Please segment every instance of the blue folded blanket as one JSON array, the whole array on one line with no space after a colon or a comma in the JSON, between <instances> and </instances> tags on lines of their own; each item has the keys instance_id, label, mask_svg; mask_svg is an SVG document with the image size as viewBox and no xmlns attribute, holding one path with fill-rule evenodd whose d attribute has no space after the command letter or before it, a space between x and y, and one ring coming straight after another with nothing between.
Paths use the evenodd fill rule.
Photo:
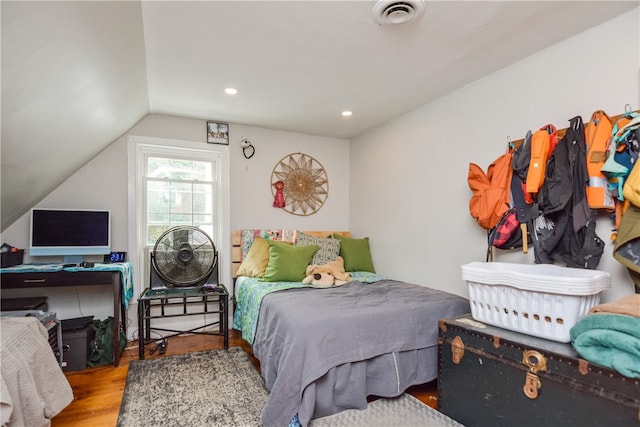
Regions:
<instances>
[{"instance_id":1,"label":"blue folded blanket","mask_svg":"<svg viewBox=\"0 0 640 427\"><path fill-rule=\"evenodd\" d=\"M571 343L580 356L591 362L614 369L622 375L633 378L640 378L640 317L615 314L598 313L588 315L579 320L570 331Z\"/></svg>"}]
</instances>

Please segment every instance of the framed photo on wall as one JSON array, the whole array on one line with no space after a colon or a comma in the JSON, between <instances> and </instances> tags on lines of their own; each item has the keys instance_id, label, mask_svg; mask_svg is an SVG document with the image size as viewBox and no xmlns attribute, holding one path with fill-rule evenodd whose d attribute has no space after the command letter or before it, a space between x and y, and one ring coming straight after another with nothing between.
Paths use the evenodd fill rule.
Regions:
<instances>
[{"instance_id":1,"label":"framed photo on wall","mask_svg":"<svg viewBox=\"0 0 640 427\"><path fill-rule=\"evenodd\" d=\"M223 123L211 121L207 121L207 143L229 145L229 126L227 123Z\"/></svg>"}]
</instances>

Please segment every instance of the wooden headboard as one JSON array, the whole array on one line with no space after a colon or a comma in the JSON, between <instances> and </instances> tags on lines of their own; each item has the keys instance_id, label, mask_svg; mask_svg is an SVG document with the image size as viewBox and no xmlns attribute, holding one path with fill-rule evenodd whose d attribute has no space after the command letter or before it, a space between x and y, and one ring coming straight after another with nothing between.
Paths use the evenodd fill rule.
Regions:
<instances>
[{"instance_id":1,"label":"wooden headboard","mask_svg":"<svg viewBox=\"0 0 640 427\"><path fill-rule=\"evenodd\" d=\"M239 268L242 261L242 243L241 230L233 230L232 233L232 275L234 279L237 277L237 272ZM351 233L348 231L300 231L306 234L318 237L327 237L333 234L338 234L347 237L351 237Z\"/></svg>"}]
</instances>

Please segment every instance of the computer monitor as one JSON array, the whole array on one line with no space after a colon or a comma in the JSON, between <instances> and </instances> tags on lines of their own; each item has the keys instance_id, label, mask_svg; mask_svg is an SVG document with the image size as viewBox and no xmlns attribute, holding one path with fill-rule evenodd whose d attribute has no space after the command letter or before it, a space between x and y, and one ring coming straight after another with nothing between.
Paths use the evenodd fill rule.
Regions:
<instances>
[{"instance_id":1,"label":"computer monitor","mask_svg":"<svg viewBox=\"0 0 640 427\"><path fill-rule=\"evenodd\" d=\"M111 224L110 211L104 210L44 209L34 207L31 211L30 239L29 256L63 256L65 263L81 262L84 255L100 255L109 254L111 250Z\"/></svg>"}]
</instances>

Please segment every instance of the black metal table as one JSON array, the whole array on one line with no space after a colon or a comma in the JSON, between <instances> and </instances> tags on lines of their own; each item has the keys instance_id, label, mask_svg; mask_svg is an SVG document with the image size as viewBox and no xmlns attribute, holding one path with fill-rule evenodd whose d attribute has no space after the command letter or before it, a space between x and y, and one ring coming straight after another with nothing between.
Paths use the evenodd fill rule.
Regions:
<instances>
[{"instance_id":1,"label":"black metal table","mask_svg":"<svg viewBox=\"0 0 640 427\"><path fill-rule=\"evenodd\" d=\"M145 289L138 299L139 360L143 360L145 347L148 343L157 341L151 338L151 328L155 331L172 332L164 337L165 339L170 337L189 333L207 335L219 335L224 337L224 348L228 349L228 291L222 284L215 287ZM151 320L156 319L187 316L201 315L218 314L216 321L206 322L202 325L188 330L178 330L161 327L151 327ZM217 325L219 330L215 331L202 329Z\"/></svg>"}]
</instances>

